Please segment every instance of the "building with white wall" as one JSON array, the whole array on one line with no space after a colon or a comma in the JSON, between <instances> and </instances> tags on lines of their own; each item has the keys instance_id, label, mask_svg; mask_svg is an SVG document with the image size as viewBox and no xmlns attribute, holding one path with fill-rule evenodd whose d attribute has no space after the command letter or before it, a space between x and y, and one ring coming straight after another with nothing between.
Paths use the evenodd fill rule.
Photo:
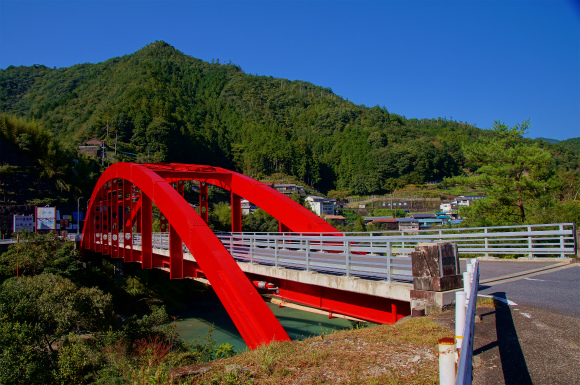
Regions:
<instances>
[{"instance_id":1,"label":"building with white wall","mask_svg":"<svg viewBox=\"0 0 580 385\"><path fill-rule=\"evenodd\" d=\"M317 196L308 196L305 200L309 204L311 209L319 216L328 215L335 215L336 200Z\"/></svg>"}]
</instances>

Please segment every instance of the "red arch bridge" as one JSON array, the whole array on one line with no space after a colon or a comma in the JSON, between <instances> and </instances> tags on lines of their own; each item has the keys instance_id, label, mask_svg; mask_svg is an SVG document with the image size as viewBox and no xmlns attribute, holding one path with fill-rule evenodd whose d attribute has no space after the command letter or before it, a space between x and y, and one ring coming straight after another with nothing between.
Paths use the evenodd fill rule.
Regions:
<instances>
[{"instance_id":1,"label":"red arch bridge","mask_svg":"<svg viewBox=\"0 0 580 385\"><path fill-rule=\"evenodd\" d=\"M575 252L574 231L559 223L554 231L528 226L523 229L502 228L496 232L485 230L485 234L475 234L470 230L463 235L422 233L374 236L370 233L346 236L320 218L291 199L264 184L238 173L212 166L177 164L148 164L118 163L109 167L99 179L89 202L80 248L141 264L142 268L158 268L168 271L171 279L193 278L211 285L249 347L253 348L274 341L289 340L288 335L265 303L264 297L283 306L293 306L325 314L379 323L393 323L410 313L412 282L410 253L420 241L447 240L460 243L458 252L481 253L521 253L539 254ZM208 184L230 191L232 228L230 233L214 233L208 225ZM279 233L242 233L241 199L246 199L267 212L279 221ZM184 198L185 182L199 184L199 214ZM153 232L153 208L155 204L160 213L159 232ZM497 249L498 241L489 241L494 234L510 243L509 249ZM536 242L532 238L536 233L556 239ZM528 241L521 241L521 236L528 236Z\"/></svg>"}]
</instances>

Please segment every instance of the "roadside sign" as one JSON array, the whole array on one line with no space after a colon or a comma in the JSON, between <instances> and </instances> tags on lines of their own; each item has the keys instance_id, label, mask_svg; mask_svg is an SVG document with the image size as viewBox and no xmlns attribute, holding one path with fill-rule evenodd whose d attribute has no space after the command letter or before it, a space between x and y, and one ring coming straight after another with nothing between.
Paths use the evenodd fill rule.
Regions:
<instances>
[{"instance_id":1,"label":"roadside sign","mask_svg":"<svg viewBox=\"0 0 580 385\"><path fill-rule=\"evenodd\" d=\"M13 217L13 232L24 231L34 231L34 216L32 215L22 215L14 214Z\"/></svg>"},{"instance_id":2,"label":"roadside sign","mask_svg":"<svg viewBox=\"0 0 580 385\"><path fill-rule=\"evenodd\" d=\"M56 230L57 226L56 219L57 215L56 214L56 207L36 207L36 230Z\"/></svg>"}]
</instances>

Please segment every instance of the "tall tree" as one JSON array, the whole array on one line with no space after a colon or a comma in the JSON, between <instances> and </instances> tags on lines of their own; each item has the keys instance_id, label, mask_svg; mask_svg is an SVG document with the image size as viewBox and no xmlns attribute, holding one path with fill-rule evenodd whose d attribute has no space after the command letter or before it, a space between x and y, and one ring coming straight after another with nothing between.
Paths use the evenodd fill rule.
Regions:
<instances>
[{"instance_id":1,"label":"tall tree","mask_svg":"<svg viewBox=\"0 0 580 385\"><path fill-rule=\"evenodd\" d=\"M538 143L532 143L522 137L529 127L529 119L510 128L503 123L496 121L490 135L483 136L475 144L465 147L465 159L475 170L468 176L453 178L458 183L466 186L484 189L488 198L479 202L463 213L472 221L477 221L476 217L483 218L492 222L487 224L524 224L528 216L528 210L538 204L541 197L546 196L550 187L549 181L550 173L549 165L551 156L549 152L541 148Z\"/></svg>"}]
</instances>

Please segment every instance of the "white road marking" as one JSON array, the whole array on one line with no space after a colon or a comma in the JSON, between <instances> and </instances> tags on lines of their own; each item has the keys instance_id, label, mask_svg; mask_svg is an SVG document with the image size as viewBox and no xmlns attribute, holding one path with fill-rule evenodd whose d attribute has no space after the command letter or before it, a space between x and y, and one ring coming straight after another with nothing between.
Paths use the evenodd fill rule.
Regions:
<instances>
[{"instance_id":1,"label":"white road marking","mask_svg":"<svg viewBox=\"0 0 580 385\"><path fill-rule=\"evenodd\" d=\"M532 316L530 314L526 313L522 313L524 312L520 313L522 315L527 318L532 318Z\"/></svg>"},{"instance_id":2,"label":"white road marking","mask_svg":"<svg viewBox=\"0 0 580 385\"><path fill-rule=\"evenodd\" d=\"M538 281L545 282L546 280L537 279L529 278L523 278L526 280L534 281Z\"/></svg>"}]
</instances>

